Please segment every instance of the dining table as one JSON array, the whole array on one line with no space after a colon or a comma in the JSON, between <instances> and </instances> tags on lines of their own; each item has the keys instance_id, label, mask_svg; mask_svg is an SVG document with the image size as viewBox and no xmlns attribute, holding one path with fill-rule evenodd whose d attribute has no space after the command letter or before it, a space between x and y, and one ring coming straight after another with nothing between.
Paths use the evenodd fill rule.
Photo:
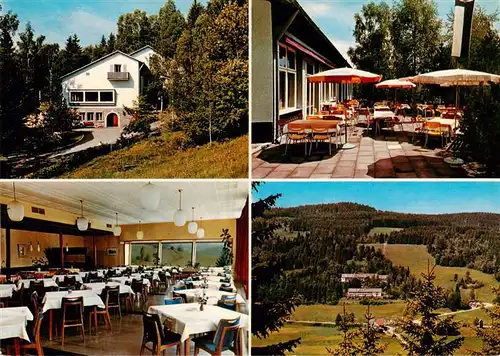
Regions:
<instances>
[{"instance_id":1,"label":"dining table","mask_svg":"<svg viewBox=\"0 0 500 356\"><path fill-rule=\"evenodd\" d=\"M20 340L22 339L31 342L26 328L28 321L33 321L34 317L29 308L25 306L15 307L0 308L0 340L14 338L14 347L15 355L20 355Z\"/></svg>"},{"instance_id":2,"label":"dining table","mask_svg":"<svg viewBox=\"0 0 500 356\"><path fill-rule=\"evenodd\" d=\"M234 284L231 282L232 283L227 283L217 282L207 281L207 284L206 282L208 288L211 289L219 290L221 286L228 286L234 290L235 290ZM192 283L195 288L201 288L201 287L204 283L205 282L201 280L199 281L188 281ZM177 285L181 286L185 285L186 280L180 280Z\"/></svg>"},{"instance_id":3,"label":"dining table","mask_svg":"<svg viewBox=\"0 0 500 356\"><path fill-rule=\"evenodd\" d=\"M101 282L98 282L94 283L84 283L83 286L86 289L94 291L96 294L101 295L104 288L107 287L119 287L119 294L134 294L132 288L128 285L116 282L106 282L108 283Z\"/></svg>"},{"instance_id":4,"label":"dining table","mask_svg":"<svg viewBox=\"0 0 500 356\"><path fill-rule=\"evenodd\" d=\"M101 298L95 291L91 290L81 290L77 291L67 291L47 292L44 297L43 301L43 305L42 312L49 311L49 340L52 341L53 321L53 314L54 310L61 309L63 296L64 297L72 298L77 297L83 297L83 301L84 307L94 307L94 311L98 307L104 308L105 306Z\"/></svg>"},{"instance_id":5,"label":"dining table","mask_svg":"<svg viewBox=\"0 0 500 356\"><path fill-rule=\"evenodd\" d=\"M194 289L190 289L175 291L175 293L181 295L185 295L188 303L193 303L197 302L198 297L202 296L204 291L206 297L209 299L207 303L213 305L217 305L217 302L224 296L236 295L236 304L244 304L245 302L241 295L234 293L217 290L213 289L208 289L196 288Z\"/></svg>"},{"instance_id":6,"label":"dining table","mask_svg":"<svg viewBox=\"0 0 500 356\"><path fill-rule=\"evenodd\" d=\"M135 278L130 277L123 276L119 277L112 277L108 279L111 281L117 282L123 284L124 284L127 282L132 283L132 280ZM147 278L145 278L140 277L135 279L140 279L142 278L143 284L148 286L149 287L151 283Z\"/></svg>"},{"instance_id":7,"label":"dining table","mask_svg":"<svg viewBox=\"0 0 500 356\"><path fill-rule=\"evenodd\" d=\"M58 285L55 280L54 280L50 278L46 278L42 279L22 279L21 281L23 284L24 285L24 289L26 289L30 288L30 285L32 281L43 281L45 289L46 288L53 287L57 288L59 286Z\"/></svg>"},{"instance_id":8,"label":"dining table","mask_svg":"<svg viewBox=\"0 0 500 356\"><path fill-rule=\"evenodd\" d=\"M66 276L69 277L75 277L76 282L78 282L83 283L82 276L81 278L80 274L70 274L66 275L55 275L51 278L58 283L63 282Z\"/></svg>"},{"instance_id":9,"label":"dining table","mask_svg":"<svg viewBox=\"0 0 500 356\"><path fill-rule=\"evenodd\" d=\"M155 305L148 308L148 313L159 315L161 322L165 324L168 329L182 336L180 341L184 343L184 355L190 355L190 342L192 336L200 334L209 333L215 331L221 319L231 319L240 318L240 327L244 330L248 330L249 321L249 317L245 314L223 308L218 306L210 305L205 305L201 311L199 303L182 303L184 304L166 305Z\"/></svg>"},{"instance_id":10,"label":"dining table","mask_svg":"<svg viewBox=\"0 0 500 356\"><path fill-rule=\"evenodd\" d=\"M16 285L14 284L1 284L0 287L0 298L11 298L13 294L14 290L16 290Z\"/></svg>"},{"instance_id":11,"label":"dining table","mask_svg":"<svg viewBox=\"0 0 500 356\"><path fill-rule=\"evenodd\" d=\"M381 132L380 123L380 121L385 121L383 120L391 119L395 117L395 113L387 106L379 106L374 108L373 117L373 118L375 122L375 133L374 131L375 136Z\"/></svg>"}]
</instances>

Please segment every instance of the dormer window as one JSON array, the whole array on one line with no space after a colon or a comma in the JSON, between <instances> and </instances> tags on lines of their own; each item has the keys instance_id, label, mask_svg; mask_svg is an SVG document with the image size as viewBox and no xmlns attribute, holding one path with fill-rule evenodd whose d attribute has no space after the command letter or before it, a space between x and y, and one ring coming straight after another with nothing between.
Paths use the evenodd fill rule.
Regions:
<instances>
[{"instance_id":1,"label":"dormer window","mask_svg":"<svg viewBox=\"0 0 500 356\"><path fill-rule=\"evenodd\" d=\"M121 72L121 67L123 67L119 64L115 64L114 67L114 72Z\"/></svg>"}]
</instances>

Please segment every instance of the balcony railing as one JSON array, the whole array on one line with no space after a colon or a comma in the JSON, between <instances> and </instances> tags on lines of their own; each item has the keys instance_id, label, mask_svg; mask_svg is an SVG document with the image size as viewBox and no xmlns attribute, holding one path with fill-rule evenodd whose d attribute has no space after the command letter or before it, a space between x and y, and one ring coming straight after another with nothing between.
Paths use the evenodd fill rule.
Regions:
<instances>
[{"instance_id":1,"label":"balcony railing","mask_svg":"<svg viewBox=\"0 0 500 356\"><path fill-rule=\"evenodd\" d=\"M108 72L107 75L108 80L123 81L128 81L129 79L129 72Z\"/></svg>"}]
</instances>

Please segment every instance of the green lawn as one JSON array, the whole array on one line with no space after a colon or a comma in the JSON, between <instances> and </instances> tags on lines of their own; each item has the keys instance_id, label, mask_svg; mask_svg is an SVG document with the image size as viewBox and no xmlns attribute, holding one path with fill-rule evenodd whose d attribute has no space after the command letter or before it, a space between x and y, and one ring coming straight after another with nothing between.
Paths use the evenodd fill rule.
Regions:
<instances>
[{"instance_id":1,"label":"green lawn","mask_svg":"<svg viewBox=\"0 0 500 356\"><path fill-rule=\"evenodd\" d=\"M369 231L368 236L372 236L380 234L389 234L395 231L399 231L403 229L401 228L383 227L374 227Z\"/></svg>"},{"instance_id":2,"label":"green lawn","mask_svg":"<svg viewBox=\"0 0 500 356\"><path fill-rule=\"evenodd\" d=\"M64 175L60 178L248 178L248 135L243 136L223 143L214 143L184 150L179 150L174 140L169 135L165 134L159 137L152 137L141 141L129 147L112 152L104 156L99 157Z\"/></svg>"},{"instance_id":3,"label":"green lawn","mask_svg":"<svg viewBox=\"0 0 500 356\"><path fill-rule=\"evenodd\" d=\"M424 245L387 244L384 255L396 265L408 267L414 275L418 276L427 271L428 263L432 266L435 262L434 258L428 253ZM488 302L492 302L494 296L491 290L491 286L498 286L500 283L496 281L493 275L486 274L479 271L462 267L450 267L436 266L435 271L437 284L445 288L453 289L455 285L454 276L456 272L460 278L465 276L466 271L469 271L473 280L478 280L484 282L484 287L475 290L476 298L481 301ZM469 290L462 290L462 297L467 299ZM371 244L376 247L383 248L383 244Z\"/></svg>"},{"instance_id":4,"label":"green lawn","mask_svg":"<svg viewBox=\"0 0 500 356\"><path fill-rule=\"evenodd\" d=\"M290 340L296 338L302 338L301 343L294 351L295 354L302 355L327 355L327 347L331 348L335 346L341 341L342 337L337 328L308 326L292 324L288 324L277 333L272 333L269 338L261 340L254 337L252 339L252 346L262 346ZM394 355L403 352L397 340L384 336L380 342L388 345L386 352L387 355Z\"/></svg>"},{"instance_id":5,"label":"green lawn","mask_svg":"<svg viewBox=\"0 0 500 356\"><path fill-rule=\"evenodd\" d=\"M298 307L292 315L291 320L318 321L326 322L324 321L334 322L337 314L343 312L342 300L338 305L323 305L319 304L309 305L302 305ZM402 315L405 305L403 301L396 301L383 305L374 305L370 306L370 313L376 318L394 318ZM346 301L346 311L354 313L356 321L364 321L363 317L367 308L367 306L358 303L354 301Z\"/></svg>"}]
</instances>

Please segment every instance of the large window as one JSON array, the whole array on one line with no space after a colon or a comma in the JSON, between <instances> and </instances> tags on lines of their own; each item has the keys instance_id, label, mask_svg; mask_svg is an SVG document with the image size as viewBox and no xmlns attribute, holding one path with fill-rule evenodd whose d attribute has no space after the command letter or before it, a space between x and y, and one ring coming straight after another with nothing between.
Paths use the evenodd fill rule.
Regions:
<instances>
[{"instance_id":1,"label":"large window","mask_svg":"<svg viewBox=\"0 0 500 356\"><path fill-rule=\"evenodd\" d=\"M91 92L85 92L85 101L90 102L97 102L99 100L98 97L98 93L97 91L93 91Z\"/></svg>"},{"instance_id":2,"label":"large window","mask_svg":"<svg viewBox=\"0 0 500 356\"><path fill-rule=\"evenodd\" d=\"M74 90L76 91L71 90L69 94L69 103L75 105L80 105L91 104L93 105L102 103L103 104L109 104L115 102L115 94L114 90L93 90L89 91L81 90Z\"/></svg>"},{"instance_id":3,"label":"large window","mask_svg":"<svg viewBox=\"0 0 500 356\"><path fill-rule=\"evenodd\" d=\"M295 108L297 105L297 87L296 83L297 79L296 66L296 54L295 50L280 43L279 50L279 97L280 109Z\"/></svg>"},{"instance_id":4,"label":"large window","mask_svg":"<svg viewBox=\"0 0 500 356\"><path fill-rule=\"evenodd\" d=\"M223 242L196 242L196 261L200 263L200 266L205 267L215 267L217 259L221 256L222 251L224 244Z\"/></svg>"},{"instance_id":5,"label":"large window","mask_svg":"<svg viewBox=\"0 0 500 356\"><path fill-rule=\"evenodd\" d=\"M83 100L83 92L71 92L70 99L71 102L82 102Z\"/></svg>"},{"instance_id":6,"label":"large window","mask_svg":"<svg viewBox=\"0 0 500 356\"><path fill-rule=\"evenodd\" d=\"M172 266L185 266L190 265L193 260L193 243L189 242L181 242L179 243L162 243L162 264Z\"/></svg>"},{"instance_id":7,"label":"large window","mask_svg":"<svg viewBox=\"0 0 500 356\"><path fill-rule=\"evenodd\" d=\"M142 244L131 244L131 264L136 265L145 265L149 266L156 265L158 261L158 243L144 243Z\"/></svg>"},{"instance_id":8,"label":"large window","mask_svg":"<svg viewBox=\"0 0 500 356\"><path fill-rule=\"evenodd\" d=\"M100 101L103 102L112 102L113 100L113 92L111 91L102 91L104 92L100 92Z\"/></svg>"}]
</instances>

